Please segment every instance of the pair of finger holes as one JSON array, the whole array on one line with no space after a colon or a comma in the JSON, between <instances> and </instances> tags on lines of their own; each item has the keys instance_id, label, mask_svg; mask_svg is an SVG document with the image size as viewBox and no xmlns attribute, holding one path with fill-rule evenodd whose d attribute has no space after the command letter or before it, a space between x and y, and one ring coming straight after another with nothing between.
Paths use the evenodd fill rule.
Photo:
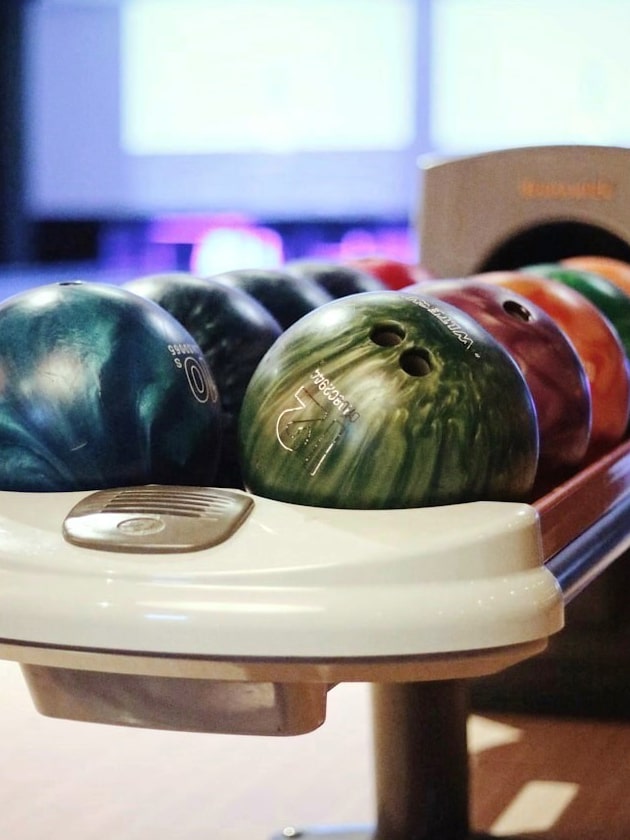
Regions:
<instances>
[{"instance_id":1,"label":"pair of finger holes","mask_svg":"<svg viewBox=\"0 0 630 840\"><path fill-rule=\"evenodd\" d=\"M410 376L419 377L425 376L431 372L432 368L431 356L427 350L423 348L412 347L404 351L399 358L399 363L402 370ZM383 347L394 347L400 345L406 337L405 329L399 324L395 323L377 324L371 331L370 338L377 345Z\"/></svg>"}]
</instances>

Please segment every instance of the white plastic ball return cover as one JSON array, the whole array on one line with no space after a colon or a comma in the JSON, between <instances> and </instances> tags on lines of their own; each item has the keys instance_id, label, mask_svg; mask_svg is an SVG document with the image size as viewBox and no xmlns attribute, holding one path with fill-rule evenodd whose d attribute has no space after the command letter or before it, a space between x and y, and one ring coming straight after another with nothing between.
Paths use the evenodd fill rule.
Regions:
<instances>
[{"instance_id":1,"label":"white plastic ball return cover","mask_svg":"<svg viewBox=\"0 0 630 840\"><path fill-rule=\"evenodd\" d=\"M448 669L448 662L479 661L470 675L502 668L501 652L516 661L533 648L540 650L563 623L563 597L554 576L545 568L537 510L527 504L484 502L417 509L385 510L339 510L287 504L230 489L152 487L90 493L0 493L0 655L21 662L38 707L46 714L130 724L215 731L302 732L323 722L327 688L343 679L378 681L434 678L447 662L445 676L458 675L462 668ZM136 709L130 695L145 695ZM304 706L297 719L288 709Z\"/></svg>"}]
</instances>

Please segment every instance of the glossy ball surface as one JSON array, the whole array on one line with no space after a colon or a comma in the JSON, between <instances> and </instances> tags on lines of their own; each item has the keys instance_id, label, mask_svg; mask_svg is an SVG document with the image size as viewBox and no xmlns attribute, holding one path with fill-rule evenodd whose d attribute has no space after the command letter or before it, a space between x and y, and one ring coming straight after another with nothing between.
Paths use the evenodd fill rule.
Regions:
<instances>
[{"instance_id":1,"label":"glossy ball surface","mask_svg":"<svg viewBox=\"0 0 630 840\"><path fill-rule=\"evenodd\" d=\"M260 302L272 315L284 330L304 315L331 300L332 296L314 281L306 278L298 278L284 271L273 269L237 269L212 276L212 280L243 290Z\"/></svg>"},{"instance_id":2,"label":"glossy ball surface","mask_svg":"<svg viewBox=\"0 0 630 840\"><path fill-rule=\"evenodd\" d=\"M387 286L381 279L374 275L352 266L339 263L319 260L302 259L291 261L285 264L283 269L294 276L315 282L334 298L365 292L387 290Z\"/></svg>"},{"instance_id":3,"label":"glossy ball surface","mask_svg":"<svg viewBox=\"0 0 630 840\"><path fill-rule=\"evenodd\" d=\"M560 261L560 265L567 268L587 271L604 277L626 293L630 295L630 263L614 258L601 255L584 255L567 258Z\"/></svg>"},{"instance_id":4,"label":"glossy ball surface","mask_svg":"<svg viewBox=\"0 0 630 840\"><path fill-rule=\"evenodd\" d=\"M201 279L182 272L151 275L136 279L124 285L127 289L157 303L177 319L196 341L203 353L219 391L223 423L221 458L215 483L224 486L238 486L242 484L237 454L237 422L246 388L253 373L262 357L282 332L281 327L265 307L250 295L239 289L209 279Z\"/></svg>"},{"instance_id":5,"label":"glossy ball surface","mask_svg":"<svg viewBox=\"0 0 630 840\"><path fill-rule=\"evenodd\" d=\"M431 272L425 267L420 264L413 264L394 259L378 256L367 256L349 260L348 264L372 275L381 280L388 289L400 290L410 285L418 283L428 279L433 279Z\"/></svg>"},{"instance_id":6,"label":"glossy ball surface","mask_svg":"<svg viewBox=\"0 0 630 840\"><path fill-rule=\"evenodd\" d=\"M388 291L358 294L333 301L301 319L278 339L259 365L246 392L240 422L241 455L246 484L255 494L306 505L348 508L404 508L486 499L523 499L532 487L538 458L538 434L533 400L520 370L498 343L466 314L430 297Z\"/></svg>"},{"instance_id":7,"label":"glossy ball surface","mask_svg":"<svg viewBox=\"0 0 630 840\"><path fill-rule=\"evenodd\" d=\"M159 306L118 287L92 283L69 282L44 286L18 294L0 304L0 488L4 490L33 491L87 490L154 483L213 484L218 460L221 430L217 389L200 350L188 332Z\"/></svg>"},{"instance_id":8,"label":"glossy ball surface","mask_svg":"<svg viewBox=\"0 0 630 840\"><path fill-rule=\"evenodd\" d=\"M542 309L557 323L571 341L582 362L590 384L592 409L591 437L585 461L592 460L620 442L625 434L630 416L630 370L623 345L614 327L602 312L583 295L567 285L552 279L515 272L491 272L477 276L478 280L500 285L525 297Z\"/></svg>"},{"instance_id":9,"label":"glossy ball surface","mask_svg":"<svg viewBox=\"0 0 630 840\"><path fill-rule=\"evenodd\" d=\"M613 325L621 340L627 357L630 358L630 296L604 277L591 272L574 268L570 268L557 264L545 264L524 268L523 271L528 274L534 274L556 280L568 286L583 295L603 313Z\"/></svg>"},{"instance_id":10,"label":"glossy ball surface","mask_svg":"<svg viewBox=\"0 0 630 840\"><path fill-rule=\"evenodd\" d=\"M580 464L584 458L590 441L591 427L591 404L590 385L583 365L570 341L553 319L528 299L506 288L470 279L458 281L441 281L423 286L427 293L460 308L480 323L510 354L521 370L531 391L537 414L540 438L539 472L547 474L565 472Z\"/></svg>"}]
</instances>

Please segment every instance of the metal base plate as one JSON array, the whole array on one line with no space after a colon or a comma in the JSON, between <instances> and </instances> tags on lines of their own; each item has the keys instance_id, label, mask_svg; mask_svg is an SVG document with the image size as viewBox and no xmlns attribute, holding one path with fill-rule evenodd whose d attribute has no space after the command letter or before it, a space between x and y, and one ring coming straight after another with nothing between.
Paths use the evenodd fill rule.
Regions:
<instances>
[{"instance_id":1,"label":"metal base plate","mask_svg":"<svg viewBox=\"0 0 630 840\"><path fill-rule=\"evenodd\" d=\"M254 503L252 498L244 493L220 488L150 485L139 487L124 487L94 492L75 505L63 522L63 535L67 541L76 545L99 550L150 554L188 552L211 548L225 541L236 532L252 510Z\"/></svg>"}]
</instances>

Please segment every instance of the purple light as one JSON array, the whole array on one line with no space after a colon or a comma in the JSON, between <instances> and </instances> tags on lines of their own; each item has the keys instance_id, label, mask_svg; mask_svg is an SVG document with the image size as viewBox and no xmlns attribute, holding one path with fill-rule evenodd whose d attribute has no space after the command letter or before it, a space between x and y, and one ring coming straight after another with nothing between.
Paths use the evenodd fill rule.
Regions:
<instances>
[{"instance_id":1,"label":"purple light","mask_svg":"<svg viewBox=\"0 0 630 840\"><path fill-rule=\"evenodd\" d=\"M276 268L282 264L284 256L284 248L281 236L274 230L242 221L233 221L227 222L224 218L207 226L194 243L190 260L190 271L198 276L209 276L225 271L244 268Z\"/></svg>"},{"instance_id":2,"label":"purple light","mask_svg":"<svg viewBox=\"0 0 630 840\"><path fill-rule=\"evenodd\" d=\"M417 262L418 256L418 247L414 233L405 227L397 228L384 227L371 229L359 228L352 228L342 235L338 242L319 242L314 245L309 256L342 262L350 261L357 258L377 256L410 264Z\"/></svg>"}]
</instances>

